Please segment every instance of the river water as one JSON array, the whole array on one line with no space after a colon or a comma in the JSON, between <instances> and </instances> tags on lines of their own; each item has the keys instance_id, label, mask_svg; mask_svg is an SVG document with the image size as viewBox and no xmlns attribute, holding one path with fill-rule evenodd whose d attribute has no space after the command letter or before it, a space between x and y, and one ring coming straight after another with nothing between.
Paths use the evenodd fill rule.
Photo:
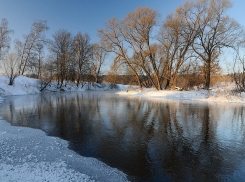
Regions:
<instances>
[{"instance_id":1,"label":"river water","mask_svg":"<svg viewBox=\"0 0 245 182\"><path fill-rule=\"evenodd\" d=\"M5 102L0 108L0 115L13 125L22 126L41 129L51 136L56 136L69 141L69 148L74 151L83 156L94 157L113 167L118 168L128 175L128 179L132 181L243 181L245 177L245 109L244 105L225 103L227 104L183 101L169 101L156 98L154 99L149 99L138 97L117 95L113 92L69 92L65 93L53 93L23 96L7 97Z\"/></svg>"}]
</instances>

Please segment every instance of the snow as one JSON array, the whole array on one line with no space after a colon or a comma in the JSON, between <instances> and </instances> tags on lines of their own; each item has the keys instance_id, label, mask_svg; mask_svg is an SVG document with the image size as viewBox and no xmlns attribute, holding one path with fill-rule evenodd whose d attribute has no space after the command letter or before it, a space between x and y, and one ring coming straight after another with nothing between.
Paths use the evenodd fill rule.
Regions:
<instances>
[{"instance_id":1,"label":"snow","mask_svg":"<svg viewBox=\"0 0 245 182\"><path fill-rule=\"evenodd\" d=\"M0 119L0 181L60 181L127 181L126 175L114 168L112 168L101 162L93 158L83 157L68 149L68 142L58 138L47 136L43 131L29 128L12 126L1 118Z\"/></svg>"},{"instance_id":2,"label":"snow","mask_svg":"<svg viewBox=\"0 0 245 182\"><path fill-rule=\"evenodd\" d=\"M135 96L140 96L150 98L164 99L173 100L193 100L197 101L218 102L228 102L245 103L245 94L244 92L240 93L236 92L236 87L234 83L222 83L220 84L215 86L210 89L209 91L200 89L200 90L183 91L167 90L158 91L154 89L142 89L144 90L136 89L126 89L118 92L116 93L120 95Z\"/></svg>"},{"instance_id":3,"label":"snow","mask_svg":"<svg viewBox=\"0 0 245 182\"><path fill-rule=\"evenodd\" d=\"M0 167L1 172L0 177L1 181L31 181L29 182L36 181L48 181L51 179L57 181L68 181L66 180L73 181L93 181L86 175L76 173L71 170L66 170L66 165L62 163L53 163L55 164L42 162L40 163L35 163L31 162L33 163L25 163L22 165L16 165L16 166L5 164L1 164Z\"/></svg>"},{"instance_id":4,"label":"snow","mask_svg":"<svg viewBox=\"0 0 245 182\"><path fill-rule=\"evenodd\" d=\"M0 75L0 96L15 95L20 95L35 94L40 93L41 83L41 81L37 79L30 78L22 76L18 76L14 81L14 85L10 86L9 84L8 86L8 78L4 75ZM110 89L110 84L105 84L87 83L83 85L85 86L79 85L78 88L74 82L65 82L62 87L57 87L57 82L53 81L50 85L46 87L43 92L50 92L71 91L84 91L89 90L100 91L109 90L113 90L115 89ZM124 85L117 85L117 90L127 89L130 86Z\"/></svg>"},{"instance_id":5,"label":"snow","mask_svg":"<svg viewBox=\"0 0 245 182\"><path fill-rule=\"evenodd\" d=\"M15 80L15 84L12 86L8 85L8 80L6 76L2 75L0 75L0 95L20 95L33 94L40 93L37 82L38 80L21 76L16 78Z\"/></svg>"}]
</instances>

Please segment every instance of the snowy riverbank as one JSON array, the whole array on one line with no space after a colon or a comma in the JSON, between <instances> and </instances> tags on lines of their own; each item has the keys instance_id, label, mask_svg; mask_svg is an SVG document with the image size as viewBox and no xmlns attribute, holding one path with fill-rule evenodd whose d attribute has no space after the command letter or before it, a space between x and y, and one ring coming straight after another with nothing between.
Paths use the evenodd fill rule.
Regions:
<instances>
[{"instance_id":1,"label":"snowy riverbank","mask_svg":"<svg viewBox=\"0 0 245 182\"><path fill-rule=\"evenodd\" d=\"M209 91L205 90L201 90L181 91L173 91L169 90L157 91L153 89L145 89L141 90L137 89L128 89L121 91L117 92L117 94L122 95L135 96L139 96L151 98L165 99L174 100L194 100L198 101L219 102L228 102L245 103L245 94L244 92L240 93L235 92L236 87L234 83L222 83L220 84L212 87Z\"/></svg>"},{"instance_id":2,"label":"snowy riverbank","mask_svg":"<svg viewBox=\"0 0 245 182\"><path fill-rule=\"evenodd\" d=\"M2 75L0 75L0 96L15 95L20 95L37 94L42 92L40 92L42 85L42 84L40 80L26 77L22 76L18 76L15 80L13 85L12 86L8 85L8 80L6 76ZM75 83L73 82L64 83L61 88L57 86L57 82L53 82L47 86L43 91L44 92L50 92L71 91L79 91L94 90L98 91L113 90L121 90L126 89L130 86L122 85L117 85L117 88L110 88L110 84L102 84L88 83L82 86L81 84L77 87Z\"/></svg>"}]
</instances>

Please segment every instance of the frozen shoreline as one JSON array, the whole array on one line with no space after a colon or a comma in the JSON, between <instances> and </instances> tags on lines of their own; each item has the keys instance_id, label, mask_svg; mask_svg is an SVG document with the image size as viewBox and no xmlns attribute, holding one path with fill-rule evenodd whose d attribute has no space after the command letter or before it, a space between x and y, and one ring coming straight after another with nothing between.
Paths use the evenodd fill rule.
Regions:
<instances>
[{"instance_id":1,"label":"frozen shoreline","mask_svg":"<svg viewBox=\"0 0 245 182\"><path fill-rule=\"evenodd\" d=\"M1 144L0 153L0 181L73 181L127 181L126 175L122 172L114 168L110 167L96 159L87 157L83 157L68 149L68 142L56 137L47 136L42 130L23 127L12 126L1 118L0 119L0 146Z\"/></svg>"}]
</instances>

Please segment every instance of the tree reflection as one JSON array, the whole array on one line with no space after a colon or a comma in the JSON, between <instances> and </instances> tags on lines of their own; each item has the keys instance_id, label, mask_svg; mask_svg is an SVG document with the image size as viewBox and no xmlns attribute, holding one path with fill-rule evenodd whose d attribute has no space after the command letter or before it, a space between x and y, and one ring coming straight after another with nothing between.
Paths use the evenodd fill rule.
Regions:
<instances>
[{"instance_id":1,"label":"tree reflection","mask_svg":"<svg viewBox=\"0 0 245 182\"><path fill-rule=\"evenodd\" d=\"M120 97L113 94L86 92L85 93L59 94L44 94L40 97L34 96L27 96L34 101L29 105L24 102L26 97L10 100L9 104L1 107L0 114L10 122L15 125L27 126L44 130L49 135L58 136L69 141L69 147L82 155L98 158L112 166L120 168L129 175L136 176L131 180L160 181L219 181L230 179L232 175L244 161L244 153L245 149L244 144L244 106L224 106L220 105L182 102L158 101L148 100L136 97L129 98L125 97Z\"/></svg>"}]
</instances>

